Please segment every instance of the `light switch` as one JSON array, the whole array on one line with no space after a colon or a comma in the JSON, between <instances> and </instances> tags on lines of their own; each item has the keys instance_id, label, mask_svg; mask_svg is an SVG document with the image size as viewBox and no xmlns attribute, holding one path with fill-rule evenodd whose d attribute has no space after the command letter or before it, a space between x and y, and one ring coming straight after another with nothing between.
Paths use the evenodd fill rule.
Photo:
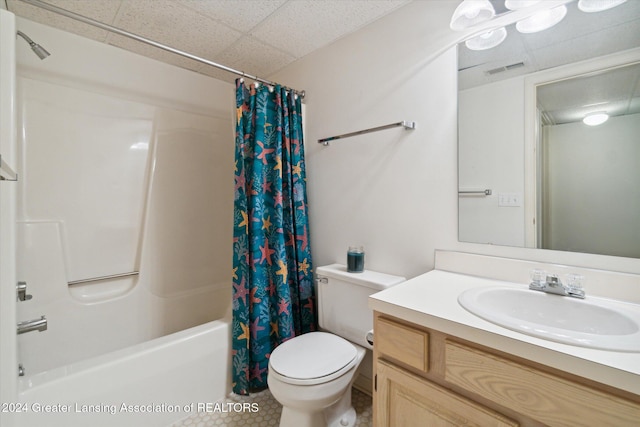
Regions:
<instances>
[{"instance_id":1,"label":"light switch","mask_svg":"<svg viewBox=\"0 0 640 427\"><path fill-rule=\"evenodd\" d=\"M499 200L499 206L504 207L518 207L522 206L523 197L522 193L499 193L498 202Z\"/></svg>"}]
</instances>

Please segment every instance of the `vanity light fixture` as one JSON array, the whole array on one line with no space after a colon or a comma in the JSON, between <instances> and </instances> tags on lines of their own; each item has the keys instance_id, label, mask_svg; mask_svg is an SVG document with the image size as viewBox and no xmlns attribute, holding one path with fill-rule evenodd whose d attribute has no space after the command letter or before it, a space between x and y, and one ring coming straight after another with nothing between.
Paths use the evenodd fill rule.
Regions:
<instances>
[{"instance_id":1,"label":"vanity light fixture","mask_svg":"<svg viewBox=\"0 0 640 427\"><path fill-rule=\"evenodd\" d=\"M451 19L450 26L451 30L460 31L490 20L495 16L495 11L489 0L464 0L455 10Z\"/></svg>"},{"instance_id":2,"label":"vanity light fixture","mask_svg":"<svg viewBox=\"0 0 640 427\"><path fill-rule=\"evenodd\" d=\"M489 31L480 35L465 41L465 45L472 50L483 50L490 49L499 45L505 40L507 35L507 31L505 27L502 27L497 29Z\"/></svg>"},{"instance_id":3,"label":"vanity light fixture","mask_svg":"<svg viewBox=\"0 0 640 427\"><path fill-rule=\"evenodd\" d=\"M463 0L454 11L450 24L451 30L462 31L491 20L496 16L494 7L489 0ZM539 32L552 27L564 19L568 10L564 4L547 9L539 10L532 15L516 22L515 26L518 32L527 34ZM467 40L465 44L470 50L485 50L499 45L505 40L507 32L504 26L500 28L491 30ZM578 8L584 12L598 12L613 8L628 1L626 0L578 0ZM512 11L526 9L541 3L543 0L505 0L504 4L506 8Z\"/></svg>"},{"instance_id":4,"label":"vanity light fixture","mask_svg":"<svg viewBox=\"0 0 640 427\"><path fill-rule=\"evenodd\" d=\"M529 17L517 22L516 25L516 29L521 33L533 33L545 30L552 27L561 21L566 16L567 10L565 4L551 9L540 11Z\"/></svg>"},{"instance_id":5,"label":"vanity light fixture","mask_svg":"<svg viewBox=\"0 0 640 427\"><path fill-rule=\"evenodd\" d=\"M602 11L610 9L619 5L626 2L628 0L579 0L578 5L579 10L589 13Z\"/></svg>"},{"instance_id":6,"label":"vanity light fixture","mask_svg":"<svg viewBox=\"0 0 640 427\"><path fill-rule=\"evenodd\" d=\"M586 115L583 119L583 123L589 126L596 126L602 124L608 120L609 116L606 112L593 112L595 113L590 113Z\"/></svg>"}]
</instances>

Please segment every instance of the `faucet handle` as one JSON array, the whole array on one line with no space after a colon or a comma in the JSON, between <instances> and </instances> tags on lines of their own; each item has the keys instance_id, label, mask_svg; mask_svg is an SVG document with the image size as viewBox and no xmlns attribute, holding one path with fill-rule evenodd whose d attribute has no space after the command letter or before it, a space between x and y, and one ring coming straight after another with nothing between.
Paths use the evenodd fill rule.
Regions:
<instances>
[{"instance_id":1,"label":"faucet handle","mask_svg":"<svg viewBox=\"0 0 640 427\"><path fill-rule=\"evenodd\" d=\"M530 289L539 290L543 290L546 285L546 280L547 274L544 270L538 269L532 269L530 275L531 281L529 287Z\"/></svg>"},{"instance_id":2,"label":"faucet handle","mask_svg":"<svg viewBox=\"0 0 640 427\"><path fill-rule=\"evenodd\" d=\"M17 295L17 300L20 301L27 301L31 299L32 299L32 295L28 294L27 293L27 283L23 281L19 281L16 287Z\"/></svg>"},{"instance_id":3,"label":"faucet handle","mask_svg":"<svg viewBox=\"0 0 640 427\"><path fill-rule=\"evenodd\" d=\"M584 276L577 274L568 274L566 277L566 285L567 293L571 296L581 298L585 298L585 292L583 284L585 279Z\"/></svg>"}]
</instances>

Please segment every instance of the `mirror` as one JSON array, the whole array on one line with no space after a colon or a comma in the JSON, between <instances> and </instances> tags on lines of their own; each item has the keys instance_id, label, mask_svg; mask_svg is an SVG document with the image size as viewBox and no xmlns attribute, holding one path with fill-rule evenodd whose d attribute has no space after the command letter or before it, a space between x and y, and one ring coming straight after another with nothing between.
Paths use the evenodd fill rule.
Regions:
<instances>
[{"instance_id":1,"label":"mirror","mask_svg":"<svg viewBox=\"0 0 640 427\"><path fill-rule=\"evenodd\" d=\"M599 13L586 13L579 10L576 2L567 4L568 11L564 21L541 33L521 34L512 25L507 27L507 37L501 45L489 50L471 51L462 43L458 46L459 67L459 241L559 250L640 258L640 146L637 142L640 126L640 2L629 1L617 7ZM606 110L612 117L601 126L587 126L581 121L585 113ZM497 13L505 12L504 0L492 0Z\"/></svg>"}]
</instances>

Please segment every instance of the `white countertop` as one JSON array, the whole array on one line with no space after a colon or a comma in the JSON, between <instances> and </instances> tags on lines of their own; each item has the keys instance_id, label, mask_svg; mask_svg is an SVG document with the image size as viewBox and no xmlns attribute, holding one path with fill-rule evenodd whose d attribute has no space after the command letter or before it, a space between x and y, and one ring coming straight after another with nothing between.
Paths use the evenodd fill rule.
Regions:
<instances>
[{"instance_id":1,"label":"white countertop","mask_svg":"<svg viewBox=\"0 0 640 427\"><path fill-rule=\"evenodd\" d=\"M433 270L396 286L372 295L369 299L369 307L375 311L443 332L488 347L492 348L608 385L640 395L640 353L620 352L592 349L564 344L533 337L510 330L484 320L470 313L457 303L457 296L465 290L477 287L498 286L508 286L526 289L527 285L437 270Z\"/></svg>"}]
</instances>

